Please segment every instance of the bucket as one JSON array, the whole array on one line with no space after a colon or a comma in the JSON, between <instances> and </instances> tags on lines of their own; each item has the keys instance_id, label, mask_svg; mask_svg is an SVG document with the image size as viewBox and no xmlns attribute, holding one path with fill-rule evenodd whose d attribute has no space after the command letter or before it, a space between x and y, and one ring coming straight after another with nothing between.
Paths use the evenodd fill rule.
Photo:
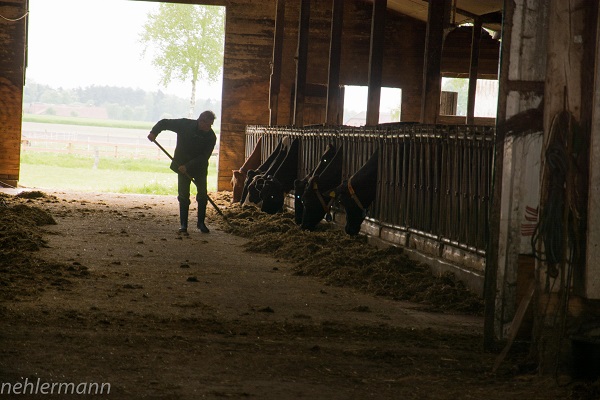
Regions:
<instances>
[{"instance_id":1,"label":"bucket","mask_svg":"<svg viewBox=\"0 0 600 400\"><path fill-rule=\"evenodd\" d=\"M581 335L571 336L571 363L572 377L578 380L595 381L600 378L600 337L592 337Z\"/></svg>"}]
</instances>

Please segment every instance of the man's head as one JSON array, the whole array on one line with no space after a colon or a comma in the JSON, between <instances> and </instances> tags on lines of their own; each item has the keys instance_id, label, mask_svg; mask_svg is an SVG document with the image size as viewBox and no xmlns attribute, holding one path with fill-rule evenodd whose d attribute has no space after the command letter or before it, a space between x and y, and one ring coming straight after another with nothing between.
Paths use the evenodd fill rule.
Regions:
<instances>
[{"instance_id":1,"label":"man's head","mask_svg":"<svg viewBox=\"0 0 600 400\"><path fill-rule=\"evenodd\" d=\"M203 131L206 131L210 129L213 123L216 118L216 116L213 111L208 110L203 112L199 115L197 122L198 126L198 128Z\"/></svg>"}]
</instances>

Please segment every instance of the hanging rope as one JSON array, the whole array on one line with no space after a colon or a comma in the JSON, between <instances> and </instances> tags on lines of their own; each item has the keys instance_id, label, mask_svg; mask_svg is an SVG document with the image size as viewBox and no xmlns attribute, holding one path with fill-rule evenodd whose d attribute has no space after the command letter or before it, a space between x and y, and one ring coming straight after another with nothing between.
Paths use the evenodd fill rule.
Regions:
<instances>
[{"instance_id":1,"label":"hanging rope","mask_svg":"<svg viewBox=\"0 0 600 400\"><path fill-rule=\"evenodd\" d=\"M0 18L7 21L11 22L15 22L20 20L26 17L29 13L28 11L26 12L22 16L15 18L9 18L2 15L0 15Z\"/></svg>"},{"instance_id":2,"label":"hanging rope","mask_svg":"<svg viewBox=\"0 0 600 400\"><path fill-rule=\"evenodd\" d=\"M558 380L559 356L565 334L568 311L569 299L572 288L573 271L582 238L581 221L583 210L578 209L578 196L577 189L579 171L577 165L577 159L581 150L579 127L572 114L565 110L556 115L553 119L545 152L545 164L542 177L540 217L532 238L531 244L534 256L547 266L546 292L553 293L555 284L559 283L559 302L552 316L548 316L550 296L538 322L537 344L540 351L540 363L543 363L545 350L555 351L555 376ZM544 327L548 321L553 330L545 332ZM546 345L552 345L554 349L546 349Z\"/></svg>"},{"instance_id":3,"label":"hanging rope","mask_svg":"<svg viewBox=\"0 0 600 400\"><path fill-rule=\"evenodd\" d=\"M548 267L548 274L555 279L559 275L558 266L565 258L565 238L571 246L573 238L565 237L565 222L565 212L570 211L564 208L573 204L568 198L567 187L567 175L571 164L567 148L568 140L573 136L574 122L570 113L562 110L553 120L545 153L545 167L542 180L542 206L539 221L531 238L532 251L538 260L546 263ZM572 228L567 230L572 232Z\"/></svg>"}]
</instances>

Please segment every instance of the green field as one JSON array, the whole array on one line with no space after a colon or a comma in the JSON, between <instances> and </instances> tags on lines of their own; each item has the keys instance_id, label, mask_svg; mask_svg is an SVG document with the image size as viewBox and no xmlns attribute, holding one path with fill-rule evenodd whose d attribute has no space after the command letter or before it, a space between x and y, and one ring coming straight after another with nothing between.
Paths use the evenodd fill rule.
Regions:
<instances>
[{"instance_id":1,"label":"green field","mask_svg":"<svg viewBox=\"0 0 600 400\"><path fill-rule=\"evenodd\" d=\"M87 155L77 154L78 150L75 146L72 153L58 153L39 151L28 151L25 147L21 154L21 164L19 185L27 188L58 189L81 191L171 195L177 196L177 175L169 169L170 159L136 159L127 156L125 151L121 151L118 158L108 156L96 158L87 151ZM74 117L62 117L46 115L41 116L25 114L22 121L49 124L56 124L150 130L154 123L135 121L96 120ZM208 191L216 191L217 181L216 158L214 155L209 162ZM113 129L109 135L116 136L123 136ZM192 195L196 194L195 188L192 184ZM60 148L65 144L58 144Z\"/></svg>"},{"instance_id":2,"label":"green field","mask_svg":"<svg viewBox=\"0 0 600 400\"><path fill-rule=\"evenodd\" d=\"M94 158L75 155L46 153L24 153L21 157L21 171L19 183L22 187L48 189L59 189L81 191L171 195L177 195L177 175L169 169L169 161L149 160L142 159L136 160L130 159L100 158L96 166ZM208 191L216 191L216 157L210 159L208 183ZM192 184L192 195L196 193L195 189Z\"/></svg>"},{"instance_id":3,"label":"green field","mask_svg":"<svg viewBox=\"0 0 600 400\"><path fill-rule=\"evenodd\" d=\"M138 129L149 131L157 121L152 122L144 121L132 121L110 120L95 119L78 117L68 117L47 115L23 114L22 122L28 122L41 123L58 124L82 126L89 126L113 128ZM219 135L220 131L218 124L212 127L216 134Z\"/></svg>"}]
</instances>

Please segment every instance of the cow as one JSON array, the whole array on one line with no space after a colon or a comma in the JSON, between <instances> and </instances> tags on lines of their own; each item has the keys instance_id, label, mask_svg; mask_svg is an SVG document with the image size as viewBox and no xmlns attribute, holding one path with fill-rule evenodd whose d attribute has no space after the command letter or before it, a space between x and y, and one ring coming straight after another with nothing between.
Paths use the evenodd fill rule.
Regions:
<instances>
[{"instance_id":1,"label":"cow","mask_svg":"<svg viewBox=\"0 0 600 400\"><path fill-rule=\"evenodd\" d=\"M285 157L273 175L266 173L264 178L264 182L260 190L261 206L261 211L271 214L275 214L283 209L285 194L291 191L294 186L294 182L297 178L298 166L300 139L296 138L292 142L287 150Z\"/></svg>"},{"instance_id":2,"label":"cow","mask_svg":"<svg viewBox=\"0 0 600 400\"><path fill-rule=\"evenodd\" d=\"M294 205L295 223L299 226L302 222L302 217L304 208L302 204L302 196L305 190L308 180L315 175L319 175L330 162L335 154L335 146L332 144L328 144L317 165L313 170L309 172L305 178L301 179L296 179L294 182Z\"/></svg>"},{"instance_id":3,"label":"cow","mask_svg":"<svg viewBox=\"0 0 600 400\"><path fill-rule=\"evenodd\" d=\"M249 191L254 189L255 184L254 181L256 177L263 174L268 171L271 166L275 167L276 163L282 161L281 154L280 154L284 145L284 141L287 137L280 139L280 140L276 147L262 164L257 168L248 170L240 200L242 204L246 203ZM254 199L257 203L260 200ZM280 159L278 161L277 159L279 155Z\"/></svg>"},{"instance_id":4,"label":"cow","mask_svg":"<svg viewBox=\"0 0 600 400\"><path fill-rule=\"evenodd\" d=\"M330 221L330 208L334 198L334 194L333 189L341 183L343 160L343 147L340 146L329 164L323 170L320 174L311 176L306 185L302 198L303 211L301 228L307 230L314 230L320 221L326 216Z\"/></svg>"},{"instance_id":5,"label":"cow","mask_svg":"<svg viewBox=\"0 0 600 400\"><path fill-rule=\"evenodd\" d=\"M378 156L379 152L377 149L364 165L346 181L343 182L333 190L337 202L345 208L346 218L345 232L349 235L357 235L360 231L361 225L365 218L369 206L371 205L375 198L377 186L378 166Z\"/></svg>"},{"instance_id":6,"label":"cow","mask_svg":"<svg viewBox=\"0 0 600 400\"><path fill-rule=\"evenodd\" d=\"M233 203L241 201L245 181L249 170L253 170L259 168L261 159L262 136L258 140L251 154L241 167L237 170L232 170L232 176L231 180L232 190L232 201Z\"/></svg>"}]
</instances>

